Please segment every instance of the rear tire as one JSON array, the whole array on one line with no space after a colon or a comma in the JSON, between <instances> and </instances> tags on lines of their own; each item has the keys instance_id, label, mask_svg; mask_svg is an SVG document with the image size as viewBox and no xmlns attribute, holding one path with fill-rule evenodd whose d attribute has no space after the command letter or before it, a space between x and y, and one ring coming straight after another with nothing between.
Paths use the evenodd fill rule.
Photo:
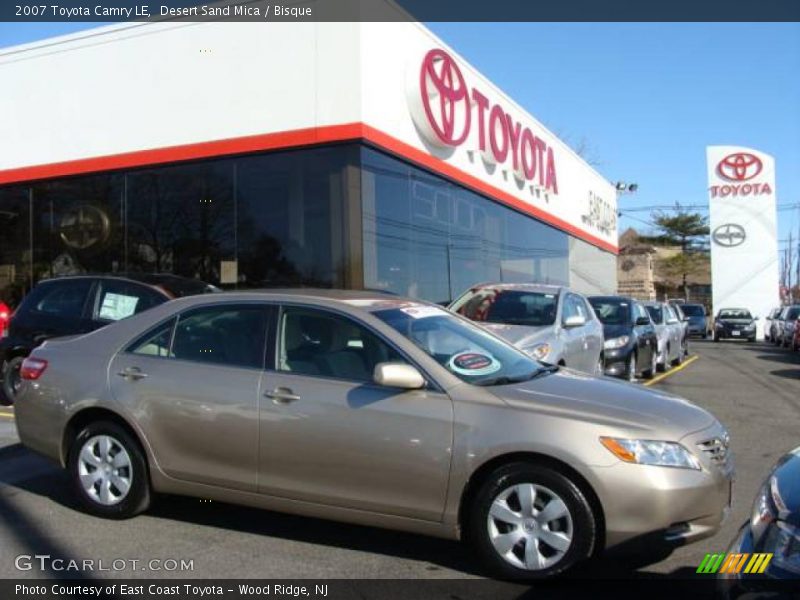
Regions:
<instances>
[{"instance_id":1,"label":"rear tire","mask_svg":"<svg viewBox=\"0 0 800 600\"><path fill-rule=\"evenodd\" d=\"M25 356L17 356L4 363L2 370L3 381L0 390L0 404L8 406L14 404L19 391L19 387L21 383L20 373L20 369Z\"/></svg>"},{"instance_id":2,"label":"rear tire","mask_svg":"<svg viewBox=\"0 0 800 600\"><path fill-rule=\"evenodd\" d=\"M569 478L550 468L534 464L521 462L508 464L497 469L479 489L469 509L465 530L466 536L492 574L502 579L540 579L555 576L568 570L577 563L590 557L597 542L597 525L589 503L580 489ZM547 522L549 515L556 517ZM533 499L528 507L527 499Z\"/></svg>"},{"instance_id":3,"label":"rear tire","mask_svg":"<svg viewBox=\"0 0 800 600\"><path fill-rule=\"evenodd\" d=\"M98 421L86 425L76 436L71 446L68 461L68 469L76 495L84 509L91 514L110 519L127 519L144 511L149 507L151 495L146 458L137 440L124 429L115 423L107 421Z\"/></svg>"}]
</instances>

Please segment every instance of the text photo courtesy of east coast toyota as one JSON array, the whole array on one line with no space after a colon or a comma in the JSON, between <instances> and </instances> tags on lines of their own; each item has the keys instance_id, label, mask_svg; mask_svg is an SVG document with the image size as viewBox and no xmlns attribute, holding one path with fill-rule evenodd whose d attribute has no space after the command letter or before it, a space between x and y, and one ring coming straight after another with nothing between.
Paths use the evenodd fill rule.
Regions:
<instances>
[{"instance_id":1,"label":"text photo courtesy of east coast toyota","mask_svg":"<svg viewBox=\"0 0 800 600\"><path fill-rule=\"evenodd\" d=\"M578 20L559 6L537 16L528 6L426 5L404 0L315 0L278 6L250 0L146 4L102 1L0 7L0 257L0 597L5 598L504 598L559 596L796 598L800 574L800 80L784 76L800 67L800 15L748 6L734 21L712 23L704 8L635 9L623 24L614 10L596 7ZM733 55L744 80L767 73L777 88L711 92L701 81Z\"/></svg>"}]
</instances>

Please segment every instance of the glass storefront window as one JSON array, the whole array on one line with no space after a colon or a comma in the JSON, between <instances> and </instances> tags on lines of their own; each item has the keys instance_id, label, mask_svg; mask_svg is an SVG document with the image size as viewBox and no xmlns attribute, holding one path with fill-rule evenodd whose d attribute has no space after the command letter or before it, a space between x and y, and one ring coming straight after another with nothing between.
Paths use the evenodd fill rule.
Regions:
<instances>
[{"instance_id":1,"label":"glass storefront window","mask_svg":"<svg viewBox=\"0 0 800 600\"><path fill-rule=\"evenodd\" d=\"M11 308L15 308L30 288L32 276L31 266L30 199L28 186L0 188L0 303L4 303Z\"/></svg>"},{"instance_id":2,"label":"glass storefront window","mask_svg":"<svg viewBox=\"0 0 800 600\"><path fill-rule=\"evenodd\" d=\"M364 148L362 152L362 184L365 287L446 304L472 285L485 282L536 282L566 285L569 279L568 253L568 235L489 199L375 150Z\"/></svg>"}]
</instances>

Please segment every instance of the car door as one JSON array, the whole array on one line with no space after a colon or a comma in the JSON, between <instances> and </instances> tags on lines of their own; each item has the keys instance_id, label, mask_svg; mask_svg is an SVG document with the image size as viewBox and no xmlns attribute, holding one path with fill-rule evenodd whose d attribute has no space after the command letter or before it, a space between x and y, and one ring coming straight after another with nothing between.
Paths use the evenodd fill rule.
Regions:
<instances>
[{"instance_id":1,"label":"car door","mask_svg":"<svg viewBox=\"0 0 800 600\"><path fill-rule=\"evenodd\" d=\"M575 296L578 307L582 314L585 315L586 323L583 327L584 341L584 350L583 355L586 366L584 370L591 373L595 372L598 360L603 351L604 343L603 325L597 318L593 309L585 297L576 294Z\"/></svg>"},{"instance_id":2,"label":"car door","mask_svg":"<svg viewBox=\"0 0 800 600\"><path fill-rule=\"evenodd\" d=\"M323 309L288 305L282 309L277 329L275 369L266 371L262 381L259 492L303 501L435 521L441 520L445 502L453 439L453 406L450 397L432 385L420 390L401 390L376 385L371 378L375 364L382 362L407 362L406 358L382 337L350 316Z\"/></svg>"},{"instance_id":3,"label":"car door","mask_svg":"<svg viewBox=\"0 0 800 600\"><path fill-rule=\"evenodd\" d=\"M160 468L169 476L181 480L255 492L257 488L259 386L263 370L266 332L270 307L259 303L242 304L219 303L189 309L155 327L133 342L111 361L109 379L113 395L135 419L144 433Z\"/></svg>"},{"instance_id":4,"label":"car door","mask_svg":"<svg viewBox=\"0 0 800 600\"><path fill-rule=\"evenodd\" d=\"M589 361L587 357L587 351L585 335L585 325L569 327L566 324L570 318L577 316L586 319L586 311L579 296L568 292L565 296L562 312L562 328L565 350L564 359L568 367L585 372L593 372L594 360Z\"/></svg>"},{"instance_id":5,"label":"car door","mask_svg":"<svg viewBox=\"0 0 800 600\"><path fill-rule=\"evenodd\" d=\"M637 339L637 348L640 364L649 365L653 355L657 353L657 338L654 326L646 309L636 301L632 308L632 316L634 333ZM642 322L646 320L646 325Z\"/></svg>"}]
</instances>

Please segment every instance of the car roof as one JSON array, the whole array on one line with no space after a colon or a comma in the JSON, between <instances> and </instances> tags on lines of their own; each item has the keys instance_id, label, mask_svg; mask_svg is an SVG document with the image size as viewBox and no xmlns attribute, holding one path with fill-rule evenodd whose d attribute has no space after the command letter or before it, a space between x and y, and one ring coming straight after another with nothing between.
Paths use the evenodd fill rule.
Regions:
<instances>
[{"instance_id":1,"label":"car roof","mask_svg":"<svg viewBox=\"0 0 800 600\"><path fill-rule=\"evenodd\" d=\"M626 296L612 295L594 295L586 297L589 300L618 300L630 303L637 302L634 298Z\"/></svg>"},{"instance_id":2,"label":"car roof","mask_svg":"<svg viewBox=\"0 0 800 600\"><path fill-rule=\"evenodd\" d=\"M500 290L525 291L548 293L557 294L567 290L566 286L561 286L552 284L532 283L524 283L488 282L472 286L468 289L472 290L490 288Z\"/></svg>"},{"instance_id":3,"label":"car roof","mask_svg":"<svg viewBox=\"0 0 800 600\"><path fill-rule=\"evenodd\" d=\"M433 303L422 300L402 297L380 291L309 288L268 288L242 291L225 291L221 293L199 296L184 297L173 301L185 305L200 304L218 301L223 301L227 302L263 300L282 302L306 302L329 306L339 304L350 308L361 309L371 312L376 310L406 307L413 305L425 305L436 306L442 310L446 309Z\"/></svg>"}]
</instances>

